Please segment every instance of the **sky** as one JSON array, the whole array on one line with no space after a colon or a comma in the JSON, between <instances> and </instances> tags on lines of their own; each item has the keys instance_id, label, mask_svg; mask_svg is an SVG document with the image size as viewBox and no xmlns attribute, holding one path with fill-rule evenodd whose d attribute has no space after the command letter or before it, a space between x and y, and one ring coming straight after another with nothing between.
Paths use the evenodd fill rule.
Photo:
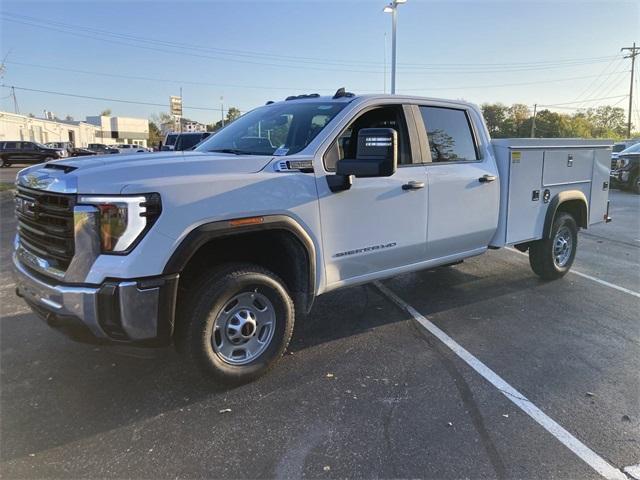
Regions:
<instances>
[{"instance_id":1,"label":"sky","mask_svg":"<svg viewBox=\"0 0 640 480\"><path fill-rule=\"evenodd\" d=\"M295 94L308 93L333 94L339 86L356 93L388 93L390 84L391 16L382 12L386 0L343 1L165 1L62 1L1 0L0 5L0 60L5 59L1 84L14 87L20 113L41 116L46 108L62 118L68 114L78 120L110 108L113 115L145 117L168 111L169 96L183 94L184 116L207 124L220 120L221 108L236 107L242 111ZM569 113L579 108L608 104L628 108L630 62L619 49L640 42L640 1L443 1L409 0L398 8L397 53L398 58L397 93L468 100L476 103L493 102L553 105L552 110ZM14 111L10 89L0 88L0 111ZM635 101L634 123L640 126L640 102ZM110 99L104 100L64 96L58 93Z\"/></svg>"}]
</instances>

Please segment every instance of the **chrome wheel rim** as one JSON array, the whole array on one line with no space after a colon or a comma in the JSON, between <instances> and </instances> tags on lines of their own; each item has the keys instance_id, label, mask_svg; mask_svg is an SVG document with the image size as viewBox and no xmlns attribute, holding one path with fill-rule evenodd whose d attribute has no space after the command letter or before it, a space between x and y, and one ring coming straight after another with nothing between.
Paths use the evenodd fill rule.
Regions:
<instances>
[{"instance_id":1,"label":"chrome wheel rim","mask_svg":"<svg viewBox=\"0 0 640 480\"><path fill-rule=\"evenodd\" d=\"M564 267L568 262L571 256L573 245L573 241L571 233L568 227L564 226L558 230L554 239L554 262L559 267Z\"/></svg>"},{"instance_id":2,"label":"chrome wheel rim","mask_svg":"<svg viewBox=\"0 0 640 480\"><path fill-rule=\"evenodd\" d=\"M251 362L261 355L269 345L273 337L276 323L275 310L271 301L264 295L256 291L239 293L231 298L219 312L215 321L211 340L214 351L225 362L232 365L245 365Z\"/></svg>"}]
</instances>

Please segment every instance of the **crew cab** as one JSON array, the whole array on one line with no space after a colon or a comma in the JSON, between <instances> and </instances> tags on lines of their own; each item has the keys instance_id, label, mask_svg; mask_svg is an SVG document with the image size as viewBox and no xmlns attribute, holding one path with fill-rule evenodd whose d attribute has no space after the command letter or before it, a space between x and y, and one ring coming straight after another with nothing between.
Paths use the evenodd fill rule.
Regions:
<instances>
[{"instance_id":1,"label":"crew cab","mask_svg":"<svg viewBox=\"0 0 640 480\"><path fill-rule=\"evenodd\" d=\"M560 279L571 267L577 250L578 230L607 220L611 142L558 139L523 139L491 140L478 107L467 102L395 95L355 95L339 89L334 96L307 95L291 97L252 110L189 151L60 160L22 170L17 179L16 210L18 225L13 261L18 294L52 326L78 339L150 346L175 345L191 363L222 382L245 382L265 373L286 350L296 320L310 311L316 297L334 290L418 270L453 264L493 249L511 245L528 253L532 270L544 280Z\"/></svg>"},{"instance_id":2,"label":"crew cab","mask_svg":"<svg viewBox=\"0 0 640 480\"><path fill-rule=\"evenodd\" d=\"M0 144L0 166L5 167L9 167L13 164L32 164L46 162L62 158L67 156L66 150L59 148L49 147L36 142L28 141L2 141Z\"/></svg>"}]
</instances>

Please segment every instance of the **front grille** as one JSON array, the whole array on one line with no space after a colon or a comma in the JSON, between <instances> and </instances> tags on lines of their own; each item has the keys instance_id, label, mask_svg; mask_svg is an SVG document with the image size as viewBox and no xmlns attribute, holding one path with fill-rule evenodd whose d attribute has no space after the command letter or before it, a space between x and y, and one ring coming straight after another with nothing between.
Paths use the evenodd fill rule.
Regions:
<instances>
[{"instance_id":1,"label":"front grille","mask_svg":"<svg viewBox=\"0 0 640 480\"><path fill-rule=\"evenodd\" d=\"M50 266L58 270L65 271L69 265L74 255L74 224L73 211L75 203L75 195L62 194L36 190L18 186L15 197L20 245L26 250L36 256L49 262Z\"/></svg>"}]
</instances>

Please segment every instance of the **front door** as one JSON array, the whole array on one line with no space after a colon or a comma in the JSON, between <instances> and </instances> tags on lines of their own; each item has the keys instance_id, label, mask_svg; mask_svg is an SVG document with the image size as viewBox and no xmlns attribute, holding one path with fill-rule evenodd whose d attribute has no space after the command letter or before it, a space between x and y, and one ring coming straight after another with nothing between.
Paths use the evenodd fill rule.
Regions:
<instances>
[{"instance_id":1,"label":"front door","mask_svg":"<svg viewBox=\"0 0 640 480\"><path fill-rule=\"evenodd\" d=\"M347 284L371 280L389 270L419 262L424 260L427 219L427 194L425 168L422 164L414 164L403 105L388 105L365 110L346 126L324 156L324 166L329 176L334 171L336 161L346 158L355 158L358 133L361 128L394 128L398 134L398 170L391 177L355 178L350 189L335 193L329 190L325 175L317 175L322 232L322 237L327 284L329 288ZM413 188L402 187L411 183Z\"/></svg>"},{"instance_id":2,"label":"front door","mask_svg":"<svg viewBox=\"0 0 640 480\"><path fill-rule=\"evenodd\" d=\"M471 112L461 108L420 105L416 121L419 132L426 133L431 162L426 163L428 186L428 214L427 259L439 259L486 249L497 227L500 195L497 169L494 159L487 154L482 155L480 145L471 123Z\"/></svg>"}]
</instances>

